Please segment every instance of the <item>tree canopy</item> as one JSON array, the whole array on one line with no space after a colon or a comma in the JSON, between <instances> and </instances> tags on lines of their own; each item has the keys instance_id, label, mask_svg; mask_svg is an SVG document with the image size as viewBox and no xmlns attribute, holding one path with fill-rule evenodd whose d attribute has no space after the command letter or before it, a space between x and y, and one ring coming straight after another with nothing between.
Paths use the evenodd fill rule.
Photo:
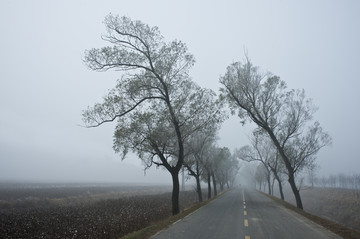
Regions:
<instances>
[{"instance_id":1,"label":"tree canopy","mask_svg":"<svg viewBox=\"0 0 360 239\"><path fill-rule=\"evenodd\" d=\"M298 207L303 208L300 194L295 182L295 173L302 168L305 164L309 164L321 148L331 143L331 139L329 135L323 131L319 123L312 121L316 108L309 99L305 97L304 90L287 90L286 83L277 76L268 73L264 74L246 58L245 62L236 62L228 66L225 75L220 78L221 88L221 98L227 102L233 113L237 112L243 123L250 121L255 123L258 127L257 131L265 133L272 141L277 150L280 155L287 170L289 183L294 193Z\"/></svg>"},{"instance_id":2,"label":"tree canopy","mask_svg":"<svg viewBox=\"0 0 360 239\"><path fill-rule=\"evenodd\" d=\"M109 15L104 20L107 32L102 38L112 45L97 49L86 50L84 60L90 69L98 71L106 71L112 69L124 72L122 77L117 81L117 85L104 98L102 103L98 103L83 112L83 121L90 127L96 127L108 122L117 121L114 137L114 150L124 158L129 151L135 152L149 167L154 164L165 167L171 174L173 181L173 214L179 213L179 185L178 174L183 165L184 159L184 143L192 134L208 124L222 120L221 105L217 102L213 91L202 88L192 81L188 73L195 61L193 56L187 52L186 44L176 40L166 43L157 27L150 27L140 21L134 21L129 18Z\"/></svg>"},{"instance_id":3,"label":"tree canopy","mask_svg":"<svg viewBox=\"0 0 360 239\"><path fill-rule=\"evenodd\" d=\"M113 149L124 158L130 152L135 152L148 168L154 165L165 167L173 178L173 214L179 213L179 184L178 173L183 166L187 167L190 173L196 176L199 184L200 174L206 175L209 187L212 176L215 194L217 183L221 186L232 184L239 166L234 157L226 147L220 148L213 144L214 133L226 117L222 109L223 102L227 102L232 113L237 113L243 124L253 121L257 126L256 133L269 138L277 150L276 159L281 159L287 171L288 179L294 193L298 207L302 208L301 198L295 182L295 175L303 169L312 167L317 153L321 148L331 143L331 138L313 118L316 108L310 99L306 98L304 90L288 90L285 81L270 73L263 73L247 59L243 62L236 62L227 67L225 74L220 77L220 101L213 91L199 86L190 78L189 71L195 62L194 56L189 53L185 43L178 40L166 42L157 27L151 27L142 22L109 14L104 21L106 32L101 38L108 44L101 48L95 48L85 51L84 62L91 70L98 71L116 70L122 73L114 89L110 90L101 103L97 103L83 112L83 120L88 127L96 127L109 122L116 122ZM274 170L270 163L263 164ZM197 172L193 171L195 165Z\"/></svg>"}]
</instances>

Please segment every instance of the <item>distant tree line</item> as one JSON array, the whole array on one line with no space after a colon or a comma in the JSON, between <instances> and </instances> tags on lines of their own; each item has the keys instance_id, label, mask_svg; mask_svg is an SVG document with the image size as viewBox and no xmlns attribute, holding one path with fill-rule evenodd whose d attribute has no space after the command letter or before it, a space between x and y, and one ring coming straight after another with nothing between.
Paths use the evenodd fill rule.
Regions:
<instances>
[{"instance_id":1,"label":"distant tree line","mask_svg":"<svg viewBox=\"0 0 360 239\"><path fill-rule=\"evenodd\" d=\"M326 177L324 177L326 176L309 178L309 182L310 182L312 186L316 187L341 188L359 190L360 190L360 174L355 174L357 173L347 175L343 173L338 173L340 174L332 174Z\"/></svg>"},{"instance_id":2,"label":"distant tree line","mask_svg":"<svg viewBox=\"0 0 360 239\"><path fill-rule=\"evenodd\" d=\"M212 128L208 128L209 131L205 132L200 131L193 135L192 136L187 145L188 154L184 161L184 165L189 175L195 178L196 182L196 190L198 194L199 203L203 201L202 192L201 181L207 183L208 199L210 199L212 195L216 196L218 192L218 185L221 192L225 187L229 188L233 186L240 167L239 162L227 147L218 147L216 144L217 139L216 134L216 129Z\"/></svg>"}]
</instances>

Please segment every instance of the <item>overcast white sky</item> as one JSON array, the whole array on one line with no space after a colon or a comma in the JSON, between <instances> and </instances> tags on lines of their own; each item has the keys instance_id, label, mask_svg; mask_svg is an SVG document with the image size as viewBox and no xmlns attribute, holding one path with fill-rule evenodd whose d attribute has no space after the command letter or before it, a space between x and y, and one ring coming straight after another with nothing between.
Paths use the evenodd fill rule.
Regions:
<instances>
[{"instance_id":1,"label":"overcast white sky","mask_svg":"<svg viewBox=\"0 0 360 239\"><path fill-rule=\"evenodd\" d=\"M333 146L322 150L318 157L318 162L321 167L319 173L326 175L333 173L360 173L360 160L358 152L360 129L359 94L360 60L360 1L353 0L295 1L276 0L222 1L145 1L117 1L63 0L59 1L15 0L1 0L0 8L0 180L40 180L150 182L158 182L171 179L165 171L152 170L144 176L140 160L132 155L123 162L112 151L112 135L115 124L110 124L94 129L80 128L82 111L100 100L121 76L119 72L98 73L88 70L83 63L84 50L105 45L100 36L106 31L102 22L107 13L124 15L158 27L167 40L180 39L188 45L189 51L195 55L197 61L191 73L194 80L203 86L217 91L220 86L218 81L228 65L243 58L245 47L254 64L281 77L290 88L303 89L319 108L315 117L333 138ZM243 128L235 117L225 123L220 133L219 145L233 149L247 144L248 126Z\"/></svg>"}]
</instances>

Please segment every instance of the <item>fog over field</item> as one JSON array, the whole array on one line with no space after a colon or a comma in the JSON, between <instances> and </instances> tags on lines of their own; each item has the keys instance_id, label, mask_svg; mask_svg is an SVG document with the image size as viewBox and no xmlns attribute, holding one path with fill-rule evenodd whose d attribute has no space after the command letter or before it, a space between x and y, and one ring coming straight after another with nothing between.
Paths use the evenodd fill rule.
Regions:
<instances>
[{"instance_id":1,"label":"fog over field","mask_svg":"<svg viewBox=\"0 0 360 239\"><path fill-rule=\"evenodd\" d=\"M269 71L286 81L288 88L303 89L319 108L314 117L331 136L333 140L332 146L323 148L318 155L319 175L360 173L360 160L358 150L360 130L359 95L360 81L360 27L360 2L355 0L343 1L328 0L318 1L268 1L264 0L250 1L161 1L97 1L79 0L47 1L5 0L0 2L0 113L0 180L37 181L86 181L152 183L172 183L169 172L153 167L144 174L144 167L138 158L131 154L123 161L112 150L115 122L102 125L96 128L84 128L81 115L86 108L102 101L102 97L115 86L122 73L117 71L97 72L89 70L83 62L84 50L109 45L100 38L105 32L103 21L106 15L110 13L137 19L151 26L157 26L167 41L178 39L187 44L189 52L195 56L196 62L190 73L193 80L203 87L210 88L218 93L220 76L224 75L227 66L236 61L244 60L244 52L248 53L254 65L259 66L264 72ZM234 149L249 144L248 138L254 125L248 124L242 126L237 116L232 116L223 125L219 135L219 146Z\"/></svg>"}]
</instances>

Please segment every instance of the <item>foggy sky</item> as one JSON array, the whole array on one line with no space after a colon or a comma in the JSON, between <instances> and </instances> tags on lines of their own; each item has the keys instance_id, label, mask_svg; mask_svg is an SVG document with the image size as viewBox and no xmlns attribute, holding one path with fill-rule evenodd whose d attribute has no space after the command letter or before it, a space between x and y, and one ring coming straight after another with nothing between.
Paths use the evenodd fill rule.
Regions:
<instances>
[{"instance_id":1,"label":"foggy sky","mask_svg":"<svg viewBox=\"0 0 360 239\"><path fill-rule=\"evenodd\" d=\"M159 169L151 170L144 176L142 163L132 154L122 162L112 149L112 136L115 124L109 124L90 129L82 127L81 112L101 99L114 86L121 73L112 71L102 73L90 71L82 62L85 50L95 47L103 47L106 43L100 39L105 30L102 20L109 13L125 15L153 26L157 26L167 41L178 39L185 42L197 61L191 72L192 78L199 84L218 92L220 75L224 74L227 66L235 61L242 60L246 50L254 64L260 66L264 72L269 71L285 80L290 88L303 89L319 108L314 117L333 138L333 146L321 150L318 156L319 175L327 175L333 173L360 173L360 162L357 150L360 132L359 93L360 57L360 1L354 1L274 1L117 1L72 1L2 0L0 4L0 113L0 180L98 181L145 182L170 181L168 173ZM250 132L251 124L243 128L235 116L224 123L220 136L219 145L232 149L248 144L247 136Z\"/></svg>"}]
</instances>

